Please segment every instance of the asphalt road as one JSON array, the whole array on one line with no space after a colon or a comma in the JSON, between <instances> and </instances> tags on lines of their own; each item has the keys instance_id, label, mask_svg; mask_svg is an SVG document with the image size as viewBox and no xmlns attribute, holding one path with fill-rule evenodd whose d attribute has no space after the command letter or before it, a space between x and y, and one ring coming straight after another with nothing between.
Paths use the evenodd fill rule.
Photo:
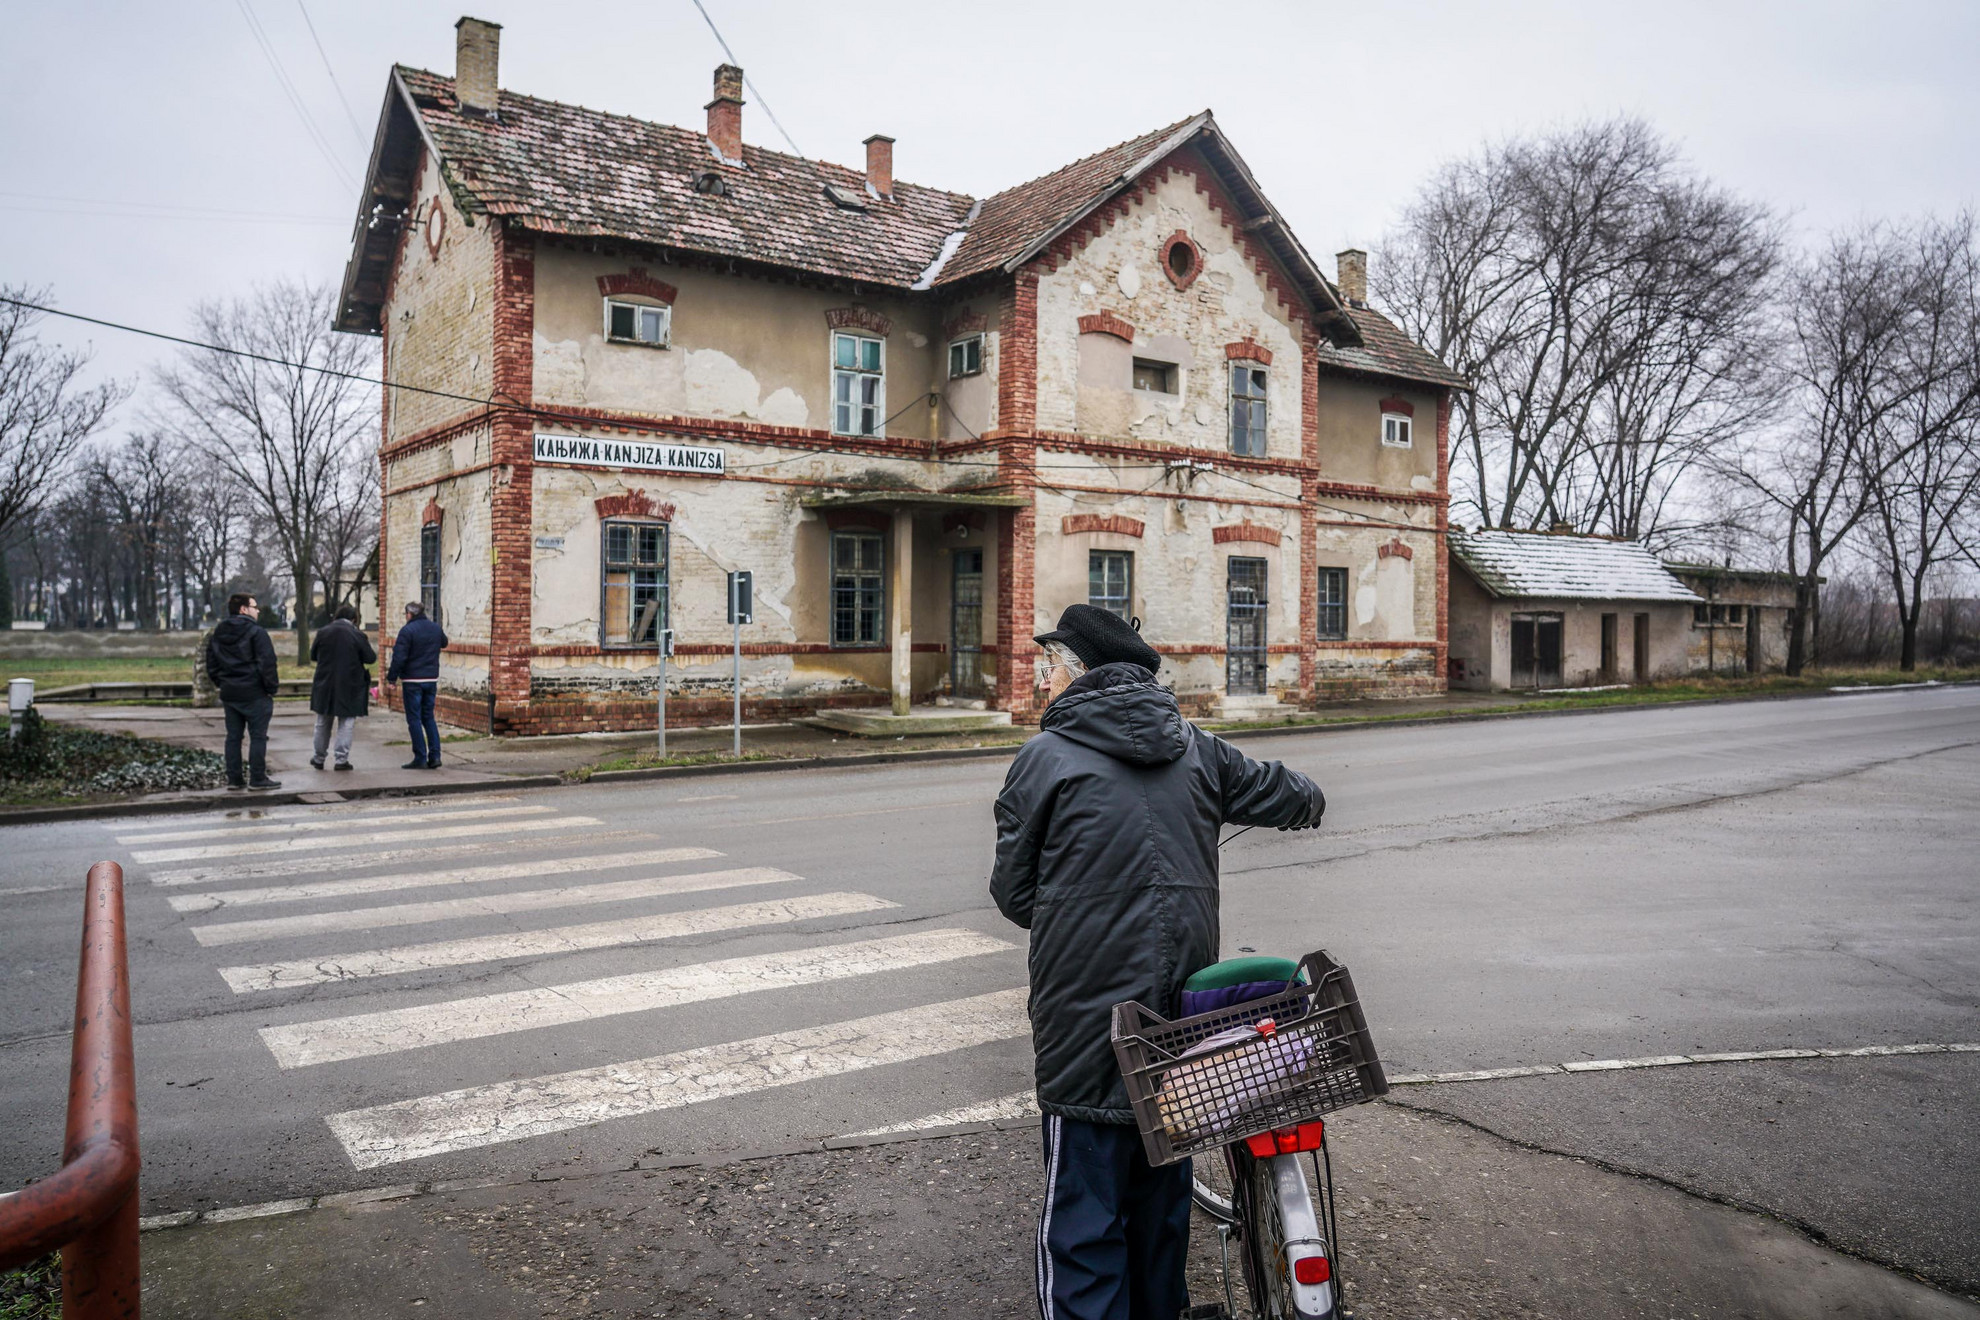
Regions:
<instances>
[{"instance_id":1,"label":"asphalt road","mask_svg":"<svg viewBox=\"0 0 1980 1320\"><path fill-rule=\"evenodd\" d=\"M82 871L105 856L127 865L148 1214L414 1181L630 1165L635 1159L773 1147L1024 1098L1030 1059L1022 1021L1023 939L987 902L990 804L1006 766L1001 760L854 768L442 800L8 828L0 832L0 1187L46 1172L58 1151ZM1399 1073L1706 1051L1973 1041L1980 1036L1980 931L1974 910L1980 783L1980 688L1307 734L1245 744L1319 778L1332 803L1325 832L1244 834L1226 848L1224 945L1295 954L1323 946L1352 967L1385 1061ZM320 886L369 878L369 893L325 893Z\"/></svg>"}]
</instances>

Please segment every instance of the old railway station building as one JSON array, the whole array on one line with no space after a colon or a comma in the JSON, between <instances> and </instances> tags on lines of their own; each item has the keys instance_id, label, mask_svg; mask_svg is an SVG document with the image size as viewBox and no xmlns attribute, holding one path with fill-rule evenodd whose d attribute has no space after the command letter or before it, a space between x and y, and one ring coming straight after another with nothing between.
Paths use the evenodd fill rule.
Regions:
<instances>
[{"instance_id":1,"label":"old railway station building","mask_svg":"<svg viewBox=\"0 0 1980 1320\"><path fill-rule=\"evenodd\" d=\"M1033 637L1076 600L1138 616L1186 710L1202 714L1293 708L1332 695L1438 692L1445 684L1446 430L1455 375L1366 304L1364 257L1344 252L1331 282L1302 247L1207 111L980 200L896 179L892 139L869 137L862 171L745 143L741 70L718 68L704 132L670 127L500 90L496 25L462 19L453 78L399 66L390 74L337 325L381 337L387 381L383 408L381 589L388 640L403 600L423 597L453 639L442 666L440 715L468 728L527 733L652 727L658 662L643 617L676 630L669 722L726 722L732 688L726 573L754 573L755 617L742 631L745 719L945 699L1037 719Z\"/></svg>"}]
</instances>

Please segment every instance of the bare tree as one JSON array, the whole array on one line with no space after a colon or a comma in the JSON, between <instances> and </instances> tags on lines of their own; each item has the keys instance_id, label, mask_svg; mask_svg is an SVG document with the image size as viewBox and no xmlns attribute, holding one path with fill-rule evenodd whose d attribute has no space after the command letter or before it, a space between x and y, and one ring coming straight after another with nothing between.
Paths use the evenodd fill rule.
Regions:
<instances>
[{"instance_id":1,"label":"bare tree","mask_svg":"<svg viewBox=\"0 0 1980 1320\"><path fill-rule=\"evenodd\" d=\"M145 630L157 630L171 617L169 561L176 543L175 524L184 489L173 450L162 436L154 432L130 436L120 444L97 451L82 478L100 489L111 522L104 529L122 552L124 615Z\"/></svg>"},{"instance_id":2,"label":"bare tree","mask_svg":"<svg viewBox=\"0 0 1980 1320\"><path fill-rule=\"evenodd\" d=\"M1905 316L1892 383L1901 397L1858 454L1862 484L1870 500L1869 538L1893 593L1900 630L1899 667L1909 672L1917 667L1919 625L1928 586L1936 581L1936 568L1957 553L1958 529L1971 519L1980 490L1980 262L1976 262L1973 216L1963 215L1948 223L1927 221L1896 236L1908 256Z\"/></svg>"},{"instance_id":3,"label":"bare tree","mask_svg":"<svg viewBox=\"0 0 1980 1320\"><path fill-rule=\"evenodd\" d=\"M376 569L372 560L378 540L380 486L372 466L353 464L334 488L327 503L318 557L317 574L323 588L323 610L331 614L339 604L356 605L363 584Z\"/></svg>"},{"instance_id":4,"label":"bare tree","mask_svg":"<svg viewBox=\"0 0 1980 1320\"><path fill-rule=\"evenodd\" d=\"M1378 298L1410 333L1471 379L1475 389L1457 403L1453 481L1456 497L1489 525L1530 526L1562 521L1624 537L1654 537L1664 529L1676 487L1705 455L1713 438L1765 406L1755 364L1780 243L1770 214L1685 173L1673 149L1641 121L1617 120L1487 149L1440 172L1413 204L1376 265Z\"/></svg>"},{"instance_id":5,"label":"bare tree","mask_svg":"<svg viewBox=\"0 0 1980 1320\"><path fill-rule=\"evenodd\" d=\"M374 348L368 340L331 331L332 295L325 287L283 282L261 288L249 298L200 305L194 312L194 336L215 348L183 350L178 365L159 371L158 382L174 426L252 493L254 517L264 518L293 587L298 664L307 660L313 581L339 487L353 466L368 466L367 436L376 416L376 389L356 378L372 375Z\"/></svg>"},{"instance_id":6,"label":"bare tree","mask_svg":"<svg viewBox=\"0 0 1980 1320\"><path fill-rule=\"evenodd\" d=\"M49 292L16 285L0 285L0 372L0 539L22 517L38 511L74 468L80 448L128 391L117 383L86 385L82 379L89 355L58 350L41 342L34 331L42 314L20 304L47 304Z\"/></svg>"}]
</instances>

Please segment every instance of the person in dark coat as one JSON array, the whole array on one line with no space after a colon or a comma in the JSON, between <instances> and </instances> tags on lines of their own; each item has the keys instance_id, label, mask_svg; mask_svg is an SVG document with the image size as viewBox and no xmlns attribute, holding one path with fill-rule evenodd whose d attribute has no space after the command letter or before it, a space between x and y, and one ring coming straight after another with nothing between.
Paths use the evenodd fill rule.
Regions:
<instances>
[{"instance_id":1,"label":"person in dark coat","mask_svg":"<svg viewBox=\"0 0 1980 1320\"><path fill-rule=\"evenodd\" d=\"M207 637L205 655L207 672L221 699L226 722L225 773L230 791L279 789L280 783L266 773L267 732L279 686L279 672L271 639L258 622L259 604L251 594L235 593L228 600L228 615ZM247 774L243 775L242 744L244 733L248 743Z\"/></svg>"},{"instance_id":2,"label":"person in dark coat","mask_svg":"<svg viewBox=\"0 0 1980 1320\"><path fill-rule=\"evenodd\" d=\"M434 712L441 651L448 645L448 638L438 623L426 617L424 604L416 600L405 605L406 621L396 637L386 681L399 683L412 746L412 758L402 769L438 769L441 764L441 746Z\"/></svg>"},{"instance_id":3,"label":"person in dark coat","mask_svg":"<svg viewBox=\"0 0 1980 1320\"><path fill-rule=\"evenodd\" d=\"M326 752L333 752L336 771L352 770L349 758L354 736L356 719L367 715L371 675L367 666L377 663L375 648L358 624L354 606L339 606L331 623L314 636L310 655L316 666L311 689L311 709L315 716L314 746L311 765L319 771L325 768Z\"/></svg>"},{"instance_id":4,"label":"person in dark coat","mask_svg":"<svg viewBox=\"0 0 1980 1320\"><path fill-rule=\"evenodd\" d=\"M1040 679L1052 692L1039 735L1021 747L995 805L997 844L991 893L1003 915L1029 931L1030 1010L1048 1186L1038 1237L1037 1281L1041 1314L1049 1320L1172 1320L1188 1305L1184 1275L1190 1212L1191 1162L1155 1168L1148 1164L1110 1041L1112 1006L1131 999L1173 1017L1184 981L1220 957L1218 835L1226 822L1292 829L1318 825L1326 805L1314 782L1276 762L1259 763L1184 720L1172 692L1155 682L1159 657L1128 621L1095 606L1073 605L1053 632L1041 635Z\"/></svg>"}]
</instances>

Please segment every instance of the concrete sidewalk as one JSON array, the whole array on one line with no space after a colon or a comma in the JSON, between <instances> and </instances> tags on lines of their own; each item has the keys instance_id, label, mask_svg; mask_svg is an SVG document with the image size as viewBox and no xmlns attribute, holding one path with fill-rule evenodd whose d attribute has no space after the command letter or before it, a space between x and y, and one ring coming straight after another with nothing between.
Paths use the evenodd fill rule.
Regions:
<instances>
[{"instance_id":1,"label":"concrete sidewalk","mask_svg":"<svg viewBox=\"0 0 1980 1320\"><path fill-rule=\"evenodd\" d=\"M316 1209L154 1231L144 1237L146 1314L190 1319L473 1316L480 1320L633 1316L764 1317L1024 1316L1034 1314L1032 1243L1042 1175L1036 1125L696 1165L337 1198ZM1506 1317L1977 1317L1980 1307L1883 1268L1821 1247L1780 1223L1570 1157L1528 1149L1456 1122L1384 1102L1341 1114L1332 1122L1348 1302L1358 1315L1386 1320ZM1221 1299L1224 1287L1216 1230L1198 1218L1189 1270L1194 1301Z\"/></svg>"}]
</instances>

